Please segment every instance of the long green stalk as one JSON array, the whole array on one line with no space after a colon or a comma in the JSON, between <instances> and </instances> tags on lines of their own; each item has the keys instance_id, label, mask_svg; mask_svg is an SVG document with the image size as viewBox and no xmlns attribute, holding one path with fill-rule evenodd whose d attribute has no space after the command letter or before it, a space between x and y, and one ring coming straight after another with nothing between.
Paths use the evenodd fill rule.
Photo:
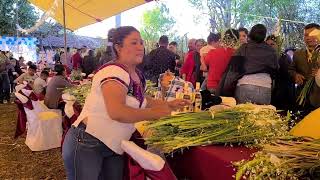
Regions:
<instances>
[{"instance_id":1,"label":"long green stalk","mask_svg":"<svg viewBox=\"0 0 320 180\"><path fill-rule=\"evenodd\" d=\"M255 159L248 161L242 161L234 163L238 168L236 179L241 179L244 175L248 179L299 179L302 177L310 177L315 175L318 179L320 176L320 140L314 140L309 142L303 141L281 141L263 146L261 151L255 154Z\"/></svg>"},{"instance_id":2,"label":"long green stalk","mask_svg":"<svg viewBox=\"0 0 320 180\"><path fill-rule=\"evenodd\" d=\"M315 80L316 79L312 78L308 80L304 86L302 90L297 99L298 104L302 106L304 106L306 102L308 96L312 88L315 81Z\"/></svg>"},{"instance_id":3,"label":"long green stalk","mask_svg":"<svg viewBox=\"0 0 320 180\"><path fill-rule=\"evenodd\" d=\"M151 132L149 137L145 138L147 144L152 147L157 148L168 154L176 150L194 146L216 144L227 144L232 143L259 146L259 143L265 143L279 137L287 137L287 121L278 116L275 111L269 109L261 108L251 104L244 104L246 105L237 106L233 108L217 112L212 116L210 111L205 112L184 114L165 118L156 121L148 122L146 125L146 129Z\"/></svg>"}]
</instances>

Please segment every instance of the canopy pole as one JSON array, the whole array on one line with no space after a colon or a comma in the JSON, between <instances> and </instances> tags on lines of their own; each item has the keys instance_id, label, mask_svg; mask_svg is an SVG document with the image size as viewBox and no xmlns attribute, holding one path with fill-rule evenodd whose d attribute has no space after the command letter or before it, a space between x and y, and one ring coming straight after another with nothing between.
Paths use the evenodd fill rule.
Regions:
<instances>
[{"instance_id":1,"label":"canopy pole","mask_svg":"<svg viewBox=\"0 0 320 180\"><path fill-rule=\"evenodd\" d=\"M64 54L66 63L68 61L67 56L67 45L66 30L66 22L65 7L65 0L62 0L63 6L63 20L64 34Z\"/></svg>"}]
</instances>

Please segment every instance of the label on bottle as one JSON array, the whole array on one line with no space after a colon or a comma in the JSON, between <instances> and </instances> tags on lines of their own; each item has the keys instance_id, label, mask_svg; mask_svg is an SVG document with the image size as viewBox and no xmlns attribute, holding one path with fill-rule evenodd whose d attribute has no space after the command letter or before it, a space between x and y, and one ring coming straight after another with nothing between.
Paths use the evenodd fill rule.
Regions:
<instances>
[{"instance_id":1,"label":"label on bottle","mask_svg":"<svg viewBox=\"0 0 320 180\"><path fill-rule=\"evenodd\" d=\"M202 101L201 94L200 93L196 93L195 98L194 108L194 112L200 112L202 107Z\"/></svg>"},{"instance_id":2,"label":"label on bottle","mask_svg":"<svg viewBox=\"0 0 320 180\"><path fill-rule=\"evenodd\" d=\"M186 94L184 94L183 97L183 99L188 100L190 101L191 99L190 95ZM185 106L184 108L184 112L190 112L190 106Z\"/></svg>"}]
</instances>

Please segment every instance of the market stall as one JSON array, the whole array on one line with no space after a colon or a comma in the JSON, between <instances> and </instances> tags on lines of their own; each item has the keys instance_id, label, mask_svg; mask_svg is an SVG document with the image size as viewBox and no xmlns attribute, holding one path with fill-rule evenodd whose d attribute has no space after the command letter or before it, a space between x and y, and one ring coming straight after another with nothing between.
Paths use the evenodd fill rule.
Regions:
<instances>
[{"instance_id":1,"label":"market stall","mask_svg":"<svg viewBox=\"0 0 320 180\"><path fill-rule=\"evenodd\" d=\"M270 142L277 138L284 136L288 136L286 121L278 115L272 106L261 106L250 104L245 104L232 107L221 105L213 106L210 111L190 112L193 108L189 108L189 112L175 112L175 115L155 121L138 123L136 126L138 130L143 136L145 141L140 146L148 145L148 149L152 152L160 152L160 155L164 153L169 164L175 174L178 178L197 179L212 179L213 176L219 179L233 179L236 172L233 162L244 160L250 160L255 152L259 150L262 144ZM77 99L79 105L83 105L86 97L90 90L90 84L87 85L69 89L64 92L75 97L71 98L64 98L73 101L68 108L73 112L68 117L67 121L75 120L74 115L78 114L78 105L72 106ZM156 96L159 92L152 90L152 83L148 82L149 86L147 92ZM163 82L159 84L166 84L173 87L174 80L168 84ZM220 104L227 104L225 101ZM167 88L168 91L173 88ZM68 113L70 110L64 110Z\"/></svg>"}]
</instances>

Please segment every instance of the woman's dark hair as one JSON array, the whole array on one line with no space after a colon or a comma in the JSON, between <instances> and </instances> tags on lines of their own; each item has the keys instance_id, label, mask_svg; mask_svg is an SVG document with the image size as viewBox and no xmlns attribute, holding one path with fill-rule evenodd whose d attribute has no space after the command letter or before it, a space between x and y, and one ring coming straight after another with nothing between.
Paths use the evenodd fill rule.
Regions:
<instances>
[{"instance_id":1,"label":"woman's dark hair","mask_svg":"<svg viewBox=\"0 0 320 180\"><path fill-rule=\"evenodd\" d=\"M109 42L113 42L113 40L114 34L116 30L117 29L113 28L109 30L108 33L108 38L107 38Z\"/></svg>"},{"instance_id":2,"label":"woman's dark hair","mask_svg":"<svg viewBox=\"0 0 320 180\"><path fill-rule=\"evenodd\" d=\"M32 61L28 61L26 65L29 66L33 65L33 62Z\"/></svg>"},{"instance_id":3,"label":"woman's dark hair","mask_svg":"<svg viewBox=\"0 0 320 180\"><path fill-rule=\"evenodd\" d=\"M232 29L228 29L225 33L223 37L223 40L224 44L231 46L234 46L237 42L239 38L239 34L238 30Z\"/></svg>"},{"instance_id":4,"label":"woman's dark hair","mask_svg":"<svg viewBox=\"0 0 320 180\"><path fill-rule=\"evenodd\" d=\"M168 36L164 35L162 35L159 39L159 44L161 45L165 44L168 45L169 41L169 40Z\"/></svg>"},{"instance_id":5,"label":"woman's dark hair","mask_svg":"<svg viewBox=\"0 0 320 180\"><path fill-rule=\"evenodd\" d=\"M305 30L314 28L319 29L320 29L320 25L315 23L309 23L311 24L307 24L304 28Z\"/></svg>"},{"instance_id":6,"label":"woman's dark hair","mask_svg":"<svg viewBox=\"0 0 320 180\"><path fill-rule=\"evenodd\" d=\"M41 75L49 76L49 72L45 70L44 69L41 73Z\"/></svg>"},{"instance_id":7,"label":"woman's dark hair","mask_svg":"<svg viewBox=\"0 0 320 180\"><path fill-rule=\"evenodd\" d=\"M246 32L244 33L248 35L249 32L248 29L244 28L245 27L241 27L237 30L240 32Z\"/></svg>"},{"instance_id":8,"label":"woman's dark hair","mask_svg":"<svg viewBox=\"0 0 320 180\"><path fill-rule=\"evenodd\" d=\"M210 32L209 36L207 38L208 45L209 44L213 42L218 42L221 38L221 34L219 33L214 33Z\"/></svg>"},{"instance_id":9,"label":"woman's dark hair","mask_svg":"<svg viewBox=\"0 0 320 180\"><path fill-rule=\"evenodd\" d=\"M197 39L195 42L195 44L199 43L199 42L203 44L204 46L206 43L207 42L203 39Z\"/></svg>"},{"instance_id":10,"label":"woman's dark hair","mask_svg":"<svg viewBox=\"0 0 320 180\"><path fill-rule=\"evenodd\" d=\"M249 36L250 40L251 40L257 43L261 43L265 41L267 31L266 27L262 24L256 24L258 25L254 25L251 30L249 34Z\"/></svg>"},{"instance_id":11,"label":"woman's dark hair","mask_svg":"<svg viewBox=\"0 0 320 180\"><path fill-rule=\"evenodd\" d=\"M275 42L277 42L276 36L274 35L269 35L266 39L266 41L271 40Z\"/></svg>"},{"instance_id":12,"label":"woman's dark hair","mask_svg":"<svg viewBox=\"0 0 320 180\"><path fill-rule=\"evenodd\" d=\"M170 45L177 46L178 45L177 42L173 41L168 44Z\"/></svg>"},{"instance_id":13,"label":"woman's dark hair","mask_svg":"<svg viewBox=\"0 0 320 180\"><path fill-rule=\"evenodd\" d=\"M88 53L89 56L94 56L94 51L93 50L89 50Z\"/></svg>"},{"instance_id":14,"label":"woman's dark hair","mask_svg":"<svg viewBox=\"0 0 320 180\"><path fill-rule=\"evenodd\" d=\"M63 75L63 73L65 70L64 66L60 64L57 64L56 66L55 64L54 71L57 72L57 75Z\"/></svg>"},{"instance_id":15,"label":"woman's dark hair","mask_svg":"<svg viewBox=\"0 0 320 180\"><path fill-rule=\"evenodd\" d=\"M37 66L33 64L30 64L29 67L29 69L32 69L36 71L37 70Z\"/></svg>"},{"instance_id":16,"label":"woman's dark hair","mask_svg":"<svg viewBox=\"0 0 320 180\"><path fill-rule=\"evenodd\" d=\"M113 36L112 40L113 44L113 49L117 57L118 57L118 52L117 52L115 47L116 45L123 46L123 42L126 37L133 32L140 32L137 29L131 26L121 26L123 27L116 28L114 32L113 31Z\"/></svg>"}]
</instances>

